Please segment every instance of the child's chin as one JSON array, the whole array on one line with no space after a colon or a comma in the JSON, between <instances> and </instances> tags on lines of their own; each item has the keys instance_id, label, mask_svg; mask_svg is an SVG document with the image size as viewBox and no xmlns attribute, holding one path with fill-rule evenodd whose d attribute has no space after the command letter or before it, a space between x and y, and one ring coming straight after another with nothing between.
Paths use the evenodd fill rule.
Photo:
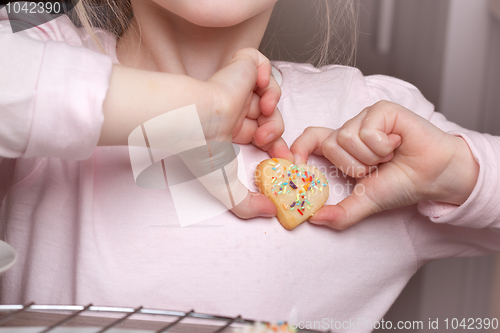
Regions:
<instances>
[{"instance_id":1,"label":"child's chin","mask_svg":"<svg viewBox=\"0 0 500 333\"><path fill-rule=\"evenodd\" d=\"M174 6L168 3L171 0L154 0L161 5L164 1L164 7L168 9L171 5L172 12L197 26L218 28L235 26L251 18L267 9L273 5L275 0L221 0L184 0L180 3L176 1Z\"/></svg>"},{"instance_id":2,"label":"child's chin","mask_svg":"<svg viewBox=\"0 0 500 333\"><path fill-rule=\"evenodd\" d=\"M185 16L183 18L194 24L202 27L217 28L222 28L235 26L247 20L253 16L245 16L240 13L236 15L229 13L225 16L225 12L229 12L227 9L219 11L216 10L208 12L206 9L203 14L198 14L193 15Z\"/></svg>"},{"instance_id":3,"label":"child's chin","mask_svg":"<svg viewBox=\"0 0 500 333\"><path fill-rule=\"evenodd\" d=\"M211 28L223 28L235 26L243 22L245 20L240 20L232 18L231 19L227 18L226 18L222 20L217 18L204 17L202 18L198 18L192 19L184 18L186 19L197 26Z\"/></svg>"}]
</instances>

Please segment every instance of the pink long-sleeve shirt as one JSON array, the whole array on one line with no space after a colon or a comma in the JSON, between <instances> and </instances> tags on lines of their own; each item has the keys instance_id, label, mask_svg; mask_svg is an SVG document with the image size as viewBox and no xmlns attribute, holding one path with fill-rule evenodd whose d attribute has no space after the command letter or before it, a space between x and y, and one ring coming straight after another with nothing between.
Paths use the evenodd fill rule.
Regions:
<instances>
[{"instance_id":1,"label":"pink long-sleeve shirt","mask_svg":"<svg viewBox=\"0 0 500 333\"><path fill-rule=\"evenodd\" d=\"M396 102L427 119L442 129L464 137L481 169L473 193L463 205L456 206L429 202L376 214L342 232L306 223L291 231L286 230L273 218L242 221L229 212L190 227L180 228L169 190L141 189L134 181L127 147L96 147L103 120L102 105L108 87L112 64L116 62L116 37L99 29L97 35L109 55L100 55L85 30L75 28L65 16L13 36L4 10L0 17L0 201L0 238L12 245L20 254L17 264L0 278L0 303L47 303L139 306L197 311L265 320L285 319L303 323L307 321L374 322L381 319L414 273L427 262L440 258L489 254L500 251L500 206L498 202L500 179L500 138L469 131L447 121L411 84L386 76L363 76L358 69L334 65L318 69L306 64L274 62L282 89L279 105L286 127L283 137L289 145L309 126L339 127L366 107L382 99ZM331 193L327 203L335 205L349 194L346 185L351 179L343 177L326 159L311 156L309 163L327 170ZM247 172L242 180L254 191L253 168L269 155L248 144L241 149ZM338 332L369 332L369 325L349 325Z\"/></svg>"}]
</instances>

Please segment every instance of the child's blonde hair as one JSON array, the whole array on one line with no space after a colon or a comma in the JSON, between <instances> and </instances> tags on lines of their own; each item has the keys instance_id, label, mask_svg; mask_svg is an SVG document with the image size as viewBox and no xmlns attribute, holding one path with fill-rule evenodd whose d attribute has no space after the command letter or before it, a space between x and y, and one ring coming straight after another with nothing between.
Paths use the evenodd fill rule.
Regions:
<instances>
[{"instance_id":1,"label":"child's blonde hair","mask_svg":"<svg viewBox=\"0 0 500 333\"><path fill-rule=\"evenodd\" d=\"M318 17L315 38L319 40L308 61L318 66L333 63L349 65L354 65L357 39L357 24L358 8L356 0L320 0L316 1L306 0L315 3ZM72 18L85 28L99 48L105 53L103 47L93 32L94 27L102 28L119 36L126 30L133 15L130 0L80 0L75 7ZM268 55L267 50L272 49L272 44L269 40L262 43L261 47L264 54ZM278 1L275 11L280 11L280 6L286 6L286 2L291 0ZM273 32L267 31L265 36L274 36Z\"/></svg>"}]
</instances>

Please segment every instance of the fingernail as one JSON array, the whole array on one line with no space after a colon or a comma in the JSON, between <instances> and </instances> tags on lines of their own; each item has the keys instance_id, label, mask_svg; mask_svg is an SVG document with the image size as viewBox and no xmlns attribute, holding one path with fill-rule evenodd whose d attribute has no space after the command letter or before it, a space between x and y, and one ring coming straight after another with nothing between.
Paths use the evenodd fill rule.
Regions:
<instances>
[{"instance_id":1,"label":"fingernail","mask_svg":"<svg viewBox=\"0 0 500 333\"><path fill-rule=\"evenodd\" d=\"M268 217L273 217L276 215L274 214L262 214L261 217L270 218Z\"/></svg>"},{"instance_id":2,"label":"fingernail","mask_svg":"<svg viewBox=\"0 0 500 333\"><path fill-rule=\"evenodd\" d=\"M324 225L328 222L324 221L311 221L309 220L310 223L318 225Z\"/></svg>"},{"instance_id":3,"label":"fingernail","mask_svg":"<svg viewBox=\"0 0 500 333\"><path fill-rule=\"evenodd\" d=\"M267 144L271 142L275 139L275 134L273 133L271 133L267 135L265 140L264 144Z\"/></svg>"},{"instance_id":4,"label":"fingernail","mask_svg":"<svg viewBox=\"0 0 500 333\"><path fill-rule=\"evenodd\" d=\"M394 149L398 148L400 145L401 147L402 141L401 139Z\"/></svg>"},{"instance_id":5,"label":"fingernail","mask_svg":"<svg viewBox=\"0 0 500 333\"><path fill-rule=\"evenodd\" d=\"M301 157L299 154L294 154L295 164L303 164Z\"/></svg>"}]
</instances>

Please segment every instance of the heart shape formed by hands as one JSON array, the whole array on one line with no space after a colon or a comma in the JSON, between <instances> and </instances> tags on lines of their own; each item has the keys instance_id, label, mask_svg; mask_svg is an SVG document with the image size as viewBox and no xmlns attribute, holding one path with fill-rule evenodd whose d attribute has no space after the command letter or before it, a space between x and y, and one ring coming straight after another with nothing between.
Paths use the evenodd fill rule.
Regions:
<instances>
[{"instance_id":1,"label":"heart shape formed by hands","mask_svg":"<svg viewBox=\"0 0 500 333\"><path fill-rule=\"evenodd\" d=\"M274 158L262 161L257 167L255 178L256 184L262 193L268 197L275 205L277 209L277 216L278 220L285 229L291 230L306 220L322 207L328 199L329 193L328 181L323 173L320 172L316 167L308 165L296 165L287 160Z\"/></svg>"}]
</instances>

